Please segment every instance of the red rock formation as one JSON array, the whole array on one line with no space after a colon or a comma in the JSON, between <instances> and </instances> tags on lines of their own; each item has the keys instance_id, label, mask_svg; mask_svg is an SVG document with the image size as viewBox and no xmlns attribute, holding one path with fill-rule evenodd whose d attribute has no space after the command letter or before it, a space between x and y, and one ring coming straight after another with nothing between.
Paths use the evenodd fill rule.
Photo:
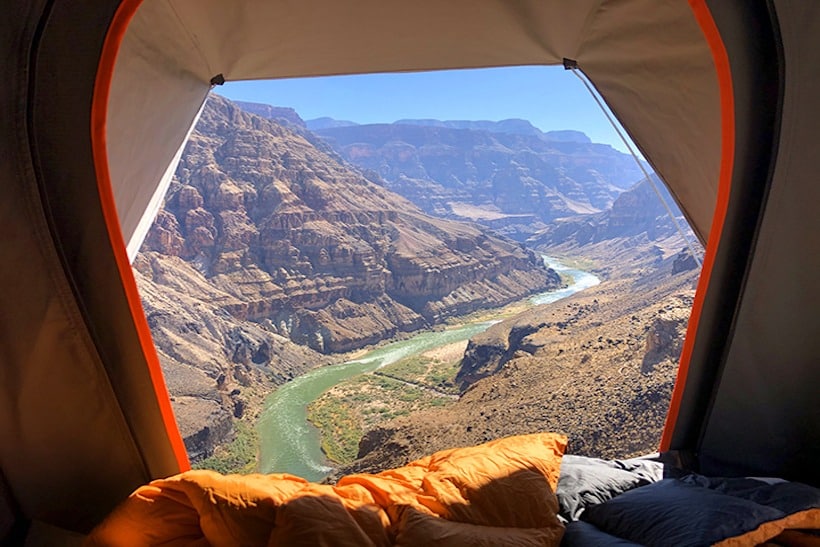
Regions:
<instances>
[{"instance_id":1,"label":"red rock formation","mask_svg":"<svg viewBox=\"0 0 820 547\"><path fill-rule=\"evenodd\" d=\"M240 320L270 321L276 333L323 352L347 351L459 314L506 303L559 282L556 275L542 267L536 256L515 243L486 233L477 226L427 217L408 201L371 182L324 151L317 149L305 135L240 110L226 99L211 97L184 155L162 211L143 249L180 257L196 267L214 287L237 298L222 309Z\"/></svg>"}]
</instances>

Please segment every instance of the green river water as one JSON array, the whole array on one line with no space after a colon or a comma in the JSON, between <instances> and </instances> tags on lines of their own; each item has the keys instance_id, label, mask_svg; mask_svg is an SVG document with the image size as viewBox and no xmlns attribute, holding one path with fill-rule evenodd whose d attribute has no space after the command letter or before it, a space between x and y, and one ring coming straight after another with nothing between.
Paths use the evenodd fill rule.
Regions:
<instances>
[{"instance_id":1,"label":"green river water","mask_svg":"<svg viewBox=\"0 0 820 547\"><path fill-rule=\"evenodd\" d=\"M410 356L442 346L468 339L484 330L497 321L491 320L464 324L458 327L435 331L425 331L405 340L388 342L359 358L339 364L313 370L281 386L266 399L265 408L257 423L260 445L259 470L264 473L290 473L314 481L320 480L332 470L328 465L322 450L319 432L307 420L307 405L331 387L354 376L370 372ZM590 273L568 267L554 259L544 256L545 262L556 271L571 278L572 282L566 288L534 295L527 299L534 305L551 303L599 283L599 279Z\"/></svg>"}]
</instances>

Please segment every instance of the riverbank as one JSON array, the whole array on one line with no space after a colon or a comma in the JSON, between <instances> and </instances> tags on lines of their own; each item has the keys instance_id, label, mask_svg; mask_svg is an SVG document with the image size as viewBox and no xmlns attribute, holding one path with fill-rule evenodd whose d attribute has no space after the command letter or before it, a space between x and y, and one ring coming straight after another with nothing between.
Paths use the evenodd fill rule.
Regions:
<instances>
[{"instance_id":1,"label":"riverbank","mask_svg":"<svg viewBox=\"0 0 820 547\"><path fill-rule=\"evenodd\" d=\"M467 340L501 319L498 314L515 313L505 306L486 315L470 315L468 321L459 326L449 325L441 330L423 332L405 340L386 344L353 360L341 364L314 370L277 389L266 401L266 407L257 425L260 436L259 470L263 472L288 472L313 480L319 480L331 470L322 447L322 440L318 430L308 421L306 407L326 391L352 377L375 370L440 347ZM344 453L346 459L352 452L349 430L341 428L340 420L332 420L333 412L327 412L316 421L326 424L326 430L348 440L328 449L330 453ZM385 385L385 389L403 394L411 405L443 406L446 402L406 393L410 388L397 380L400 389ZM548 301L567 296L575 291L570 287L553 296L554 291L529 297L512 305L530 307L538 303L538 298ZM572 278L586 276L595 279L590 273L576 271ZM389 379L382 377L381 381L387 384ZM452 381L442 376L441 381ZM563 268L567 274L572 269ZM451 369L458 363L450 363Z\"/></svg>"},{"instance_id":2,"label":"riverbank","mask_svg":"<svg viewBox=\"0 0 820 547\"><path fill-rule=\"evenodd\" d=\"M660 262L651 255L641 258L632 273L604 282L550 306L535 307L497 325L470 340L474 353L486 356L487 374L474 374L458 401L444 407L426 409L377 425L361 439L357 460L334 471L334 477L356 472L371 472L396 467L442 449L473 445L510 435L552 431L569 435L569 453L608 458L622 458L649 453L657 449L676 375L679 354L694 293L695 271L672 273L672 260Z\"/></svg>"},{"instance_id":3,"label":"riverbank","mask_svg":"<svg viewBox=\"0 0 820 547\"><path fill-rule=\"evenodd\" d=\"M306 407L323 393L339 383L355 376L372 371L414 355L440 346L467 339L487 328L490 323L478 323L438 331L422 332L409 339L390 343L376 349L358 359L335 365L314 370L280 387L267 398L266 407L256 425L260 435L260 447L259 470L263 472L287 472L317 481L331 470L321 449L321 440L318 430L308 422Z\"/></svg>"},{"instance_id":4,"label":"riverbank","mask_svg":"<svg viewBox=\"0 0 820 547\"><path fill-rule=\"evenodd\" d=\"M374 372L342 382L324 393L308 406L307 420L320 430L322 451L328 459L327 464L334 466L351 464L359 455L359 442L366 433L381 423L430 408L444 409L453 403L459 393L455 382L468 341L463 341L439 347L384 367ZM565 286L550 292L536 294L498 309L473 313L461 319L462 324L450 324L456 328L475 322L496 323L516 316L535 306L556 301L598 284L599 280L596 276L569 266L558 260L544 256L545 262L563 277Z\"/></svg>"},{"instance_id":5,"label":"riverbank","mask_svg":"<svg viewBox=\"0 0 820 547\"><path fill-rule=\"evenodd\" d=\"M458 398L458 390L454 382L467 339L409 357L337 384L308 405L307 419L321 431L321 449L333 466L349 464L358 456L359 442L366 432L387 421L429 408L444 408Z\"/></svg>"}]
</instances>

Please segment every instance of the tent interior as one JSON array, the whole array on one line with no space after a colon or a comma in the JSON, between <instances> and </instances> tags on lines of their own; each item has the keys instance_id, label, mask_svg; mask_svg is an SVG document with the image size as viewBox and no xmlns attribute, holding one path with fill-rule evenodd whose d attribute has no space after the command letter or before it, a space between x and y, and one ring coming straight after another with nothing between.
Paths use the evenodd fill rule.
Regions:
<instances>
[{"instance_id":1,"label":"tent interior","mask_svg":"<svg viewBox=\"0 0 820 547\"><path fill-rule=\"evenodd\" d=\"M1 226L0 315L0 538L19 522L38 521L84 534L141 484L185 470L188 465L129 264L158 209L186 139L213 84L217 81L521 65L555 65L572 58L587 76L669 188L707 250L661 448L688 454L699 473L727 476L776 476L820 486L820 405L818 253L820 128L820 5L795 0L655 2L648 0L519 1L474 0L257 2L252 0L94 0L81 10L63 0L9 0L0 24L4 40L0 66L10 77L0 97Z\"/></svg>"}]
</instances>

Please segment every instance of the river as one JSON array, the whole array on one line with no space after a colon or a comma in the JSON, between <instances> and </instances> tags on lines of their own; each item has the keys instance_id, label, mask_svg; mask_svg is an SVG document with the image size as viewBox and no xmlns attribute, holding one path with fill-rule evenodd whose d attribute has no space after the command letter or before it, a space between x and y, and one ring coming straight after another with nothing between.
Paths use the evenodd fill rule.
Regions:
<instances>
[{"instance_id":1,"label":"river","mask_svg":"<svg viewBox=\"0 0 820 547\"><path fill-rule=\"evenodd\" d=\"M423 332L405 340L389 342L368 352L362 357L339 364L315 369L281 386L266 399L265 408L257 422L260 444L259 471L265 473L284 472L300 476L312 481L319 481L333 469L326 465L326 459L322 451L319 431L307 421L307 405L331 387L358 374L370 372L410 356L453 343L466 340L486 329L499 320L467 323L457 327ZM600 280L590 273L567 266L552 258L544 256L545 263L556 271L572 279L567 288L537 294L529 297L528 301L534 305L551 303L598 284Z\"/></svg>"}]
</instances>

